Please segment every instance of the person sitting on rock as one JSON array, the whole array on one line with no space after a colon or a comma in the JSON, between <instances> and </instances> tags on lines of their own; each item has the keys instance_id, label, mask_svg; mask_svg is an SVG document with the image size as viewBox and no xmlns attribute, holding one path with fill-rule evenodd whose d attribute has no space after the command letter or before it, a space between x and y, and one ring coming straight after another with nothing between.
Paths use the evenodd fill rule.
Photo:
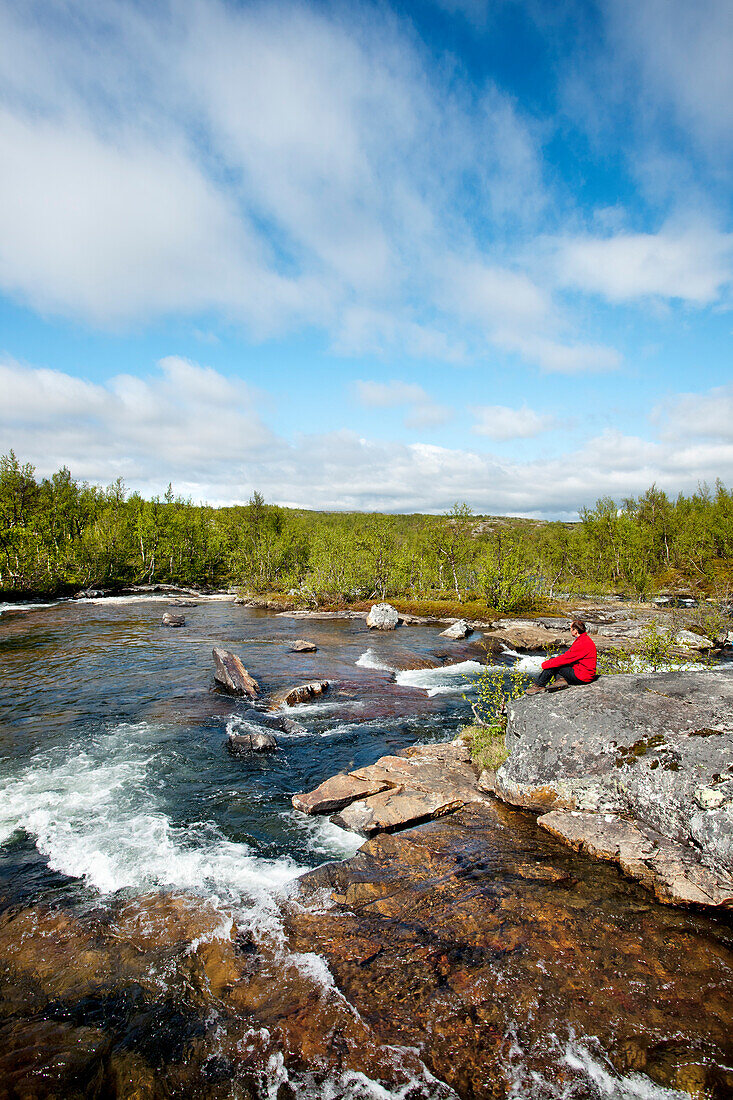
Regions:
<instances>
[{"instance_id":1,"label":"person sitting on rock","mask_svg":"<svg viewBox=\"0 0 733 1100\"><path fill-rule=\"evenodd\" d=\"M591 637L587 634L585 623L579 619L574 619L570 627L574 640L570 648L557 656L549 658L542 663L541 671L535 683L528 690L526 694L533 694L545 691L554 691L569 687L590 683L596 678L597 656L596 647Z\"/></svg>"}]
</instances>

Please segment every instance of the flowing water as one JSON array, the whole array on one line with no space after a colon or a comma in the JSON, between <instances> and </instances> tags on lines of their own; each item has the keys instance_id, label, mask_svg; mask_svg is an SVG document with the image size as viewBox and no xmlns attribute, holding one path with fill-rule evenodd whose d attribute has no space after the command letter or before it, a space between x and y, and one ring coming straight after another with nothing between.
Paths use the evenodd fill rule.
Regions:
<instances>
[{"instance_id":1,"label":"flowing water","mask_svg":"<svg viewBox=\"0 0 733 1100\"><path fill-rule=\"evenodd\" d=\"M354 854L363 841L327 822L293 812L290 798L340 770L366 764L414 743L449 740L471 714L465 695L479 666L469 648L448 642L463 659L448 667L405 669L405 654L446 654L437 626L402 627L396 634L370 634L362 620L296 620L210 598L181 609L187 625L173 630L160 624L170 600L147 597L1 607L0 632L0 909L10 921L3 966L9 983L3 1010L7 1065L18 1079L3 1096L158 1095L110 1075L110 1049L164 1069L184 1064L197 1043L206 1048L198 1088L169 1073L160 1095L299 1097L445 1097L453 1095L406 1046L378 1055L395 1063L387 1075L343 1063L337 1075L291 1077L274 1043L264 1051L262 1073L238 1086L222 1036L227 1028L211 1020L185 1027L173 980L158 956L146 975L141 968L149 943L134 948L130 911L139 924L153 898L197 897L213 922L189 937L187 955L207 943L228 941L234 921L240 937L253 934L269 962L271 982L286 988L293 968L314 987L329 990L331 1008L341 997L324 962L315 954L286 955L280 905L289 883L310 868ZM299 723L288 733L278 732L279 752L234 757L226 750L229 736L252 728L252 705L213 690L212 645L234 649L260 684L264 701L276 690L317 678L331 681L327 695L292 712ZM641 1073L618 1074L583 1035L552 1035L556 1057L588 1091L566 1091L527 1068L508 1026L505 1045L506 1078L519 1096L668 1097L681 1094L654 1084ZM94 1051L74 1078L64 1043L78 1046L86 1038L114 1033L116 1046L99 1047L106 1069L94 1076ZM154 1058L141 1037L140 1009L131 988L148 1003L156 986L159 1040ZM248 1056L269 1029L252 1025L236 1042ZM316 642L317 653L291 653L287 642L301 636ZM32 955L42 937L49 951L28 961L12 954L21 941ZM72 1003L70 988L86 981L95 993ZM93 968L113 968L90 985ZM524 667L537 667L540 658L523 658ZM176 1034L167 1048L162 1034Z\"/></svg>"}]
</instances>

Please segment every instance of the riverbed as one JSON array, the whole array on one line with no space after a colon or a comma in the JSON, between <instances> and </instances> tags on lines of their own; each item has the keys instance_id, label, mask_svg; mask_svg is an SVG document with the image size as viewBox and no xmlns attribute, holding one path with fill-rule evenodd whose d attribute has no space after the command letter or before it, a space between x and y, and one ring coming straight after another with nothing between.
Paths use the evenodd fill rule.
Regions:
<instances>
[{"instance_id":1,"label":"riverbed","mask_svg":"<svg viewBox=\"0 0 733 1100\"><path fill-rule=\"evenodd\" d=\"M358 1008L347 1001L326 948L309 953L289 947L285 912L295 879L329 861L344 861L361 847L361 838L292 810L291 797L333 775L419 742L448 741L470 717L470 686L480 667L469 650L439 637L441 626L405 626L392 634L374 634L362 620L295 620L213 598L175 609L187 617L183 628L164 628L160 618L173 604L166 598L123 597L1 609L0 622L0 878L3 1068L19 1095L268 1097L434 1098L453 1096L619 1097L725 1096L724 1053L695 1030L694 985L700 945L710 941L719 972L706 972L712 995L727 997L733 966L729 920L675 910L674 920L635 886L624 884L613 868L596 869L573 855L573 882L586 866L584 904L618 909L614 921L643 906L645 935L696 943L696 962L665 980L681 983L669 1024L679 1046L694 1031L702 1065L720 1064L713 1073L688 1076L698 1093L660 1085L640 1070L621 1071L593 1037L575 1031L539 1036L564 1072L542 1075L523 1056L512 1019L503 1018L504 1092L454 1090L436 1076L404 1022L399 1043L380 1040L380 1029L348 1031L351 1054L329 1060L330 1040L312 1054L317 1075L296 1058L289 1066L272 1021L294 1015L289 1001L266 1017L253 991L264 974L295 1001L314 997L352 1025ZM261 687L263 708L277 690L317 678L331 682L326 696L292 710L298 727L278 735L278 752L234 757L227 750L229 736L251 729L251 705L215 690L211 650L215 644L236 651ZM193 995L180 976L204 941L226 946L233 928L259 951L256 977L231 959L233 978L219 988L204 964L208 984ZM557 846L533 827L530 815L514 815L522 824L525 857L538 863L557 864ZM405 670L410 657L449 653L458 662L446 667ZM141 947L129 929L143 918L161 931ZM288 644L297 637L316 643L316 653L292 653ZM523 888L514 874L498 884L503 895ZM240 991L237 1013L224 1005L232 989ZM132 988L157 1009L142 1014ZM178 907L183 905L191 935L186 941ZM39 942L52 962L45 971L39 962ZM87 1050L79 1069L68 1052ZM508 668L518 658L508 653L501 660ZM83 961L94 946L94 966Z\"/></svg>"}]
</instances>

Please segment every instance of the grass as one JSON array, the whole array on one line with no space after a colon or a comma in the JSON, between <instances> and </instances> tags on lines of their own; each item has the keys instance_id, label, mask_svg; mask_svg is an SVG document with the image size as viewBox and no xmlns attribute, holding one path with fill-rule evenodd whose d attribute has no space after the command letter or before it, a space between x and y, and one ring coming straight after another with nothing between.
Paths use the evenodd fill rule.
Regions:
<instances>
[{"instance_id":1,"label":"grass","mask_svg":"<svg viewBox=\"0 0 733 1100\"><path fill-rule=\"evenodd\" d=\"M505 742L505 735L499 728L473 724L462 728L461 735L469 744L473 764L480 770L497 770L505 761L509 755Z\"/></svg>"}]
</instances>

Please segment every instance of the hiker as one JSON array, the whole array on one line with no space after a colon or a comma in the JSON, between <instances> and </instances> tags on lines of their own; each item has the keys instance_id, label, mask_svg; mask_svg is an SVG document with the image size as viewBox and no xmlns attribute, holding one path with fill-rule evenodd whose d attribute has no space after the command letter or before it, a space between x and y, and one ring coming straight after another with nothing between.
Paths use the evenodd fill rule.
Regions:
<instances>
[{"instance_id":1,"label":"hiker","mask_svg":"<svg viewBox=\"0 0 733 1100\"><path fill-rule=\"evenodd\" d=\"M528 689L526 694L535 694L546 690L554 691L569 687L590 683L596 678L596 663L597 659L596 646L586 631L586 624L580 619L574 619L570 627L574 640L570 648L563 653L542 662L542 669L535 683Z\"/></svg>"}]
</instances>

